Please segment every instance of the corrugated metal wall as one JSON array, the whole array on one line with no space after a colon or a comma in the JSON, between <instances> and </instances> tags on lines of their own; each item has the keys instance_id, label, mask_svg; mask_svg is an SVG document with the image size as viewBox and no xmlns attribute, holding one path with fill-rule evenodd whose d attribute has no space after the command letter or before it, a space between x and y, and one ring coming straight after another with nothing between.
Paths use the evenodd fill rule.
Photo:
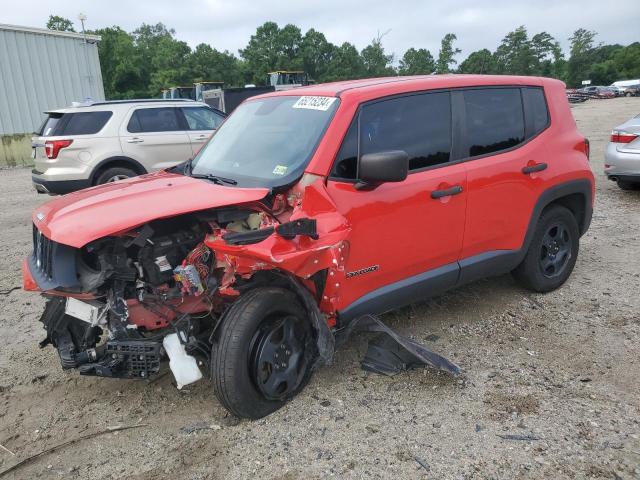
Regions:
<instances>
[{"instance_id":1,"label":"corrugated metal wall","mask_svg":"<svg viewBox=\"0 0 640 480\"><path fill-rule=\"evenodd\" d=\"M74 101L81 101L88 97L97 100L104 100L104 93L97 48L94 36L87 44L80 35L57 35L25 28L0 25L0 135L31 133L38 128L44 119L42 112L52 109L69 106Z\"/></svg>"}]
</instances>

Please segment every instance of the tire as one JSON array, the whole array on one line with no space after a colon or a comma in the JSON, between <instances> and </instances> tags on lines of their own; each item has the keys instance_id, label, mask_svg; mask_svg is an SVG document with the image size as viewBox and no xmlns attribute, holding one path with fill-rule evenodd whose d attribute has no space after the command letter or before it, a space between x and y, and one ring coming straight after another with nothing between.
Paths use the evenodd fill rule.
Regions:
<instances>
[{"instance_id":1,"label":"tire","mask_svg":"<svg viewBox=\"0 0 640 480\"><path fill-rule=\"evenodd\" d=\"M261 418L277 410L303 389L310 379L313 362L317 352L311 326L304 309L291 291L277 287L260 287L243 294L229 309L220 328L219 337L212 349L210 370L215 394L223 406L236 416L251 419ZM277 364L279 355L283 363ZM292 335L286 335L291 328Z\"/></svg>"},{"instance_id":2,"label":"tire","mask_svg":"<svg viewBox=\"0 0 640 480\"><path fill-rule=\"evenodd\" d=\"M137 176L138 174L133 170L129 168L123 167L111 167L99 174L95 182L95 185L99 185Z\"/></svg>"},{"instance_id":3,"label":"tire","mask_svg":"<svg viewBox=\"0 0 640 480\"><path fill-rule=\"evenodd\" d=\"M618 187L623 190L628 191L636 190L640 187L640 183L632 182L618 179L617 182Z\"/></svg>"},{"instance_id":4,"label":"tire","mask_svg":"<svg viewBox=\"0 0 640 480\"><path fill-rule=\"evenodd\" d=\"M524 287L537 292L548 292L556 289L562 285L570 275L575 265L579 251L579 231L576 219L571 211L561 205L554 205L544 210L538 222L526 255L520 265L512 272L514 276Z\"/></svg>"}]
</instances>

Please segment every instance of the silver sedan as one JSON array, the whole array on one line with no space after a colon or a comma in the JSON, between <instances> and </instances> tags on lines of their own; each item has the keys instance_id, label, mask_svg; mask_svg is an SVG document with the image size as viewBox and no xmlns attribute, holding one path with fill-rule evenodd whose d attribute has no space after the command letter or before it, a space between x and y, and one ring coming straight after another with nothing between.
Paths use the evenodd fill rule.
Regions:
<instances>
[{"instance_id":1,"label":"silver sedan","mask_svg":"<svg viewBox=\"0 0 640 480\"><path fill-rule=\"evenodd\" d=\"M616 181L619 187L624 190L640 189L640 114L615 128L611 134L611 139L606 149L605 156L605 173L610 180Z\"/></svg>"}]
</instances>

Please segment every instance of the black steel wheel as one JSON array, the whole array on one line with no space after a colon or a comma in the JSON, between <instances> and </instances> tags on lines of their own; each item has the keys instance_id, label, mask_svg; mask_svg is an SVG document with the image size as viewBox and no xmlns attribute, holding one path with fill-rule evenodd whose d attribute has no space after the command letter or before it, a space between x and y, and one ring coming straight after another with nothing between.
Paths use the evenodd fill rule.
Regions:
<instances>
[{"instance_id":1,"label":"black steel wheel","mask_svg":"<svg viewBox=\"0 0 640 480\"><path fill-rule=\"evenodd\" d=\"M574 267L579 251L579 231L578 224L574 215L569 209L560 205L552 205L545 209L539 219L525 257L519 266L512 272L515 278L526 288L539 292L547 292L555 289L562 285L570 275Z\"/></svg>"},{"instance_id":2,"label":"black steel wheel","mask_svg":"<svg viewBox=\"0 0 640 480\"><path fill-rule=\"evenodd\" d=\"M307 361L304 354L305 346L309 332L296 316L289 315L282 317L277 317L263 323L254 336L251 363L251 373L253 381L262 394L269 400L279 400L293 394L299 387L305 374Z\"/></svg>"},{"instance_id":3,"label":"black steel wheel","mask_svg":"<svg viewBox=\"0 0 640 480\"><path fill-rule=\"evenodd\" d=\"M542 239L539 264L544 276L548 278L553 278L562 275L567 266L572 255L572 246L571 235L567 226L562 222L557 222L548 227Z\"/></svg>"},{"instance_id":4,"label":"black steel wheel","mask_svg":"<svg viewBox=\"0 0 640 480\"><path fill-rule=\"evenodd\" d=\"M279 287L260 287L245 293L229 308L219 329L218 337L212 348L211 363L211 373L215 394L225 408L239 417L255 419L263 417L278 409L303 389L310 378L317 351L314 334L306 312L293 292Z\"/></svg>"}]
</instances>

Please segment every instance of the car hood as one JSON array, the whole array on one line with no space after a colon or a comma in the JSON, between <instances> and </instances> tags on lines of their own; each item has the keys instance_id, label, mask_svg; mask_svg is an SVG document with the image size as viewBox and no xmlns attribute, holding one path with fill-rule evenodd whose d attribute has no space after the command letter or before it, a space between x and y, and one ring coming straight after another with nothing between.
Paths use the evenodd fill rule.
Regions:
<instances>
[{"instance_id":1,"label":"car hood","mask_svg":"<svg viewBox=\"0 0 640 480\"><path fill-rule=\"evenodd\" d=\"M123 232L152 220L171 217L176 215L219 207L258 201L264 198L270 190L264 188L241 188L221 186L204 180L167 172L160 172L102 185L68 194L48 202L36 209L33 214L34 223L42 233L53 241L79 248L94 240L106 236Z\"/></svg>"}]
</instances>

